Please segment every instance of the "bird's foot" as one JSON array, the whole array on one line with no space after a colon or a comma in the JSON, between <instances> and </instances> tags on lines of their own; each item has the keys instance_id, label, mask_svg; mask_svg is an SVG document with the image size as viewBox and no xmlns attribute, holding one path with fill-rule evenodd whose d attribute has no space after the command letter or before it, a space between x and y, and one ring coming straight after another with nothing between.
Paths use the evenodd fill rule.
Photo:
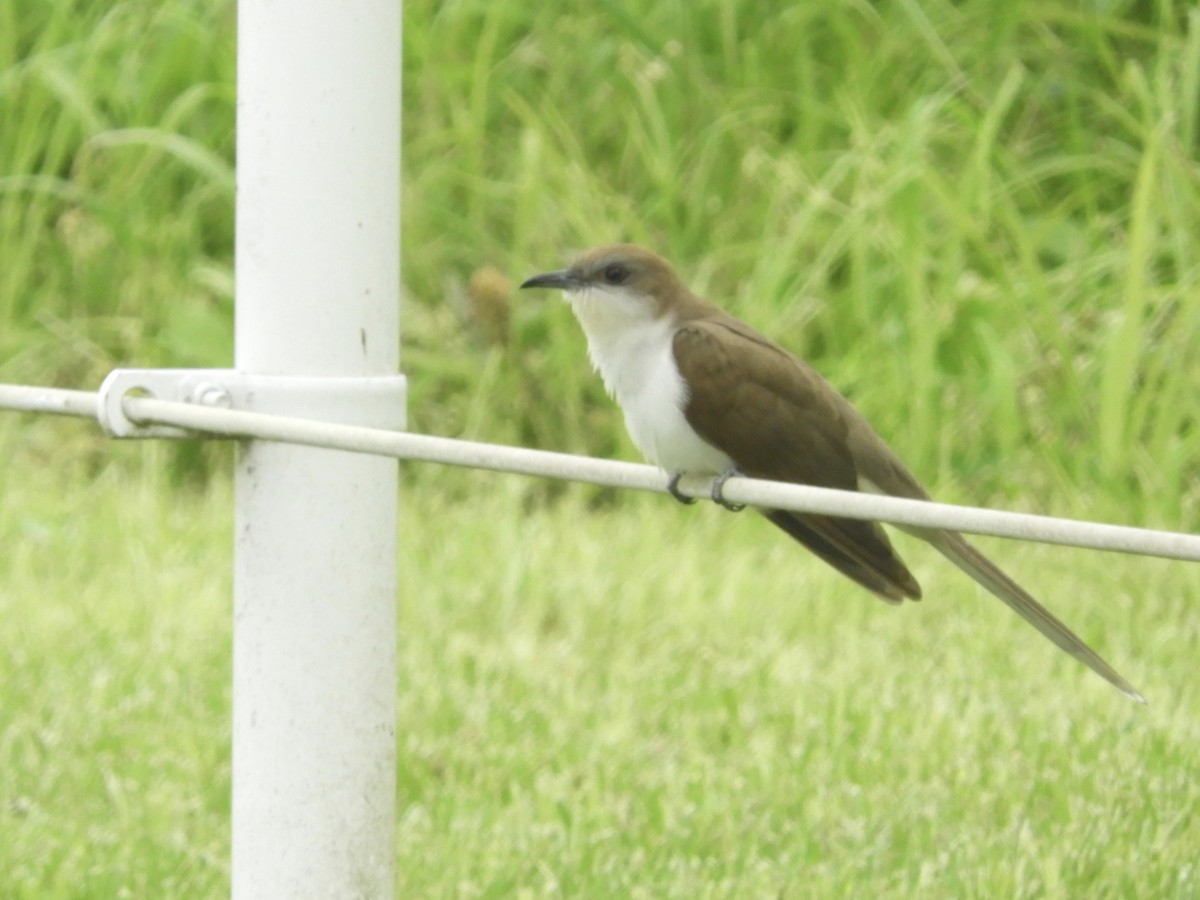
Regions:
<instances>
[{"instance_id":1,"label":"bird's foot","mask_svg":"<svg viewBox=\"0 0 1200 900\"><path fill-rule=\"evenodd\" d=\"M732 503L724 498L723 493L724 484L731 478L741 476L742 472L735 466L731 466L713 481L710 494L712 500L726 509L733 512L741 511L745 508L745 504Z\"/></svg>"},{"instance_id":2,"label":"bird's foot","mask_svg":"<svg viewBox=\"0 0 1200 900\"><path fill-rule=\"evenodd\" d=\"M679 490L678 483L684 473L680 471L672 474L667 485L667 490L676 500L685 505L690 505L696 503L696 498L685 495Z\"/></svg>"}]
</instances>

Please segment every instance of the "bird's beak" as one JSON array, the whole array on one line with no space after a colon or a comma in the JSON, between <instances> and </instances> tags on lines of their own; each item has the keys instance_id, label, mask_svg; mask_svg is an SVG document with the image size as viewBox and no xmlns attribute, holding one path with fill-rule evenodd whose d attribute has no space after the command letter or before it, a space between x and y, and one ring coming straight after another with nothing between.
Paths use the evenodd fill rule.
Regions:
<instances>
[{"instance_id":1,"label":"bird's beak","mask_svg":"<svg viewBox=\"0 0 1200 900\"><path fill-rule=\"evenodd\" d=\"M520 285L520 289L535 288L546 288L564 290L571 290L580 286L579 278L569 270L563 270L531 276Z\"/></svg>"}]
</instances>

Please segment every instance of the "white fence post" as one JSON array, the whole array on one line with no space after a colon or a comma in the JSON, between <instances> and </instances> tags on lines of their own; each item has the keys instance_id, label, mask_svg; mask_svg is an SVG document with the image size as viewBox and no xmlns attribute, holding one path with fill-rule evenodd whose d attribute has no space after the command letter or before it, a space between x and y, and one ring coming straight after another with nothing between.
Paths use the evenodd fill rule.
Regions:
<instances>
[{"instance_id":1,"label":"white fence post","mask_svg":"<svg viewBox=\"0 0 1200 900\"><path fill-rule=\"evenodd\" d=\"M395 745L395 590L397 470L396 460L250 441L240 447L236 479L233 696L232 897L244 899L390 897L394 889ZM376 376L394 374L398 369L400 3L396 0L292 0L242 0L239 4L236 267L236 369L265 375ZM344 421L362 421L349 407Z\"/></svg>"}]
</instances>

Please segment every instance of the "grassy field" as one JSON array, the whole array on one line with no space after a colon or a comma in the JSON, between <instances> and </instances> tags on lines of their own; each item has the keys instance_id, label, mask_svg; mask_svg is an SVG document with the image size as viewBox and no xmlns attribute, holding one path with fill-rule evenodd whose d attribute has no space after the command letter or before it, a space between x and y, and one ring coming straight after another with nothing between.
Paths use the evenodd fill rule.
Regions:
<instances>
[{"instance_id":1,"label":"grassy field","mask_svg":"<svg viewBox=\"0 0 1200 900\"><path fill-rule=\"evenodd\" d=\"M563 5L413 0L405 4L404 367L412 379L412 425L437 433L634 459L565 308L511 294L511 283L599 240L634 239L673 257L693 285L810 359L851 395L940 498L1196 531L1200 526L1196 407L1200 329L1200 14L1184 4L903 0L875 5L611 2ZM989 541L987 548L1148 695L1149 709L1129 703L920 546L901 542L929 599L896 610L877 603L748 515L485 474L405 466L401 531L398 895L426 897L1200 897L1200 702L1194 668L1200 628L1200 566ZM107 444L92 425L0 414L0 895L16 897L222 897L228 890L230 493L227 447ZM0 380L90 388L114 365L229 365L231 361L235 10L230 2L0 3Z\"/></svg>"},{"instance_id":2,"label":"grassy field","mask_svg":"<svg viewBox=\"0 0 1200 900\"><path fill-rule=\"evenodd\" d=\"M926 551L910 554L929 595L923 605L892 609L861 595L754 519L639 497L598 512L579 488L532 513L522 511L528 492L519 480L462 474L404 481L400 613L399 896L976 896L1196 897L1195 849L1200 843L1200 722L1194 677L1200 569L1158 561L1102 560L1081 551L998 546L999 553L1152 699L1149 709L1133 705L1046 642ZM228 888L230 487L220 479L203 495L113 473L66 480L18 453L21 476L7 479L0 532L5 548L5 704L0 884L11 897L221 896ZM37 423L27 433L81 429L81 424ZM445 502L452 490L472 490L472 504Z\"/></svg>"}]
</instances>

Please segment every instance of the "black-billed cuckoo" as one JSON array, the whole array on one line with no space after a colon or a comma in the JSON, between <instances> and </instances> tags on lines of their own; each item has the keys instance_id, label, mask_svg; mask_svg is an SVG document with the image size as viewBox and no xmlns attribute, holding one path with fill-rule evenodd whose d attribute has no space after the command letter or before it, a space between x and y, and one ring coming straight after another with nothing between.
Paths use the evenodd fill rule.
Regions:
<instances>
[{"instance_id":1,"label":"black-billed cuckoo","mask_svg":"<svg viewBox=\"0 0 1200 900\"><path fill-rule=\"evenodd\" d=\"M520 287L562 289L586 335L590 358L609 392L623 408L627 430L640 452L671 476L668 487L678 499L690 502L676 488L681 474L714 475L712 499L734 509L720 494L725 480L735 475L925 500L930 496L855 408L807 364L688 289L665 260L638 246L624 244L585 250L567 269L529 277ZM761 514L835 568L887 602L921 598L921 589L878 523L765 508ZM1145 703L1143 696L1075 634L957 532L909 527L904 529L925 540L1059 646L1135 700Z\"/></svg>"}]
</instances>

